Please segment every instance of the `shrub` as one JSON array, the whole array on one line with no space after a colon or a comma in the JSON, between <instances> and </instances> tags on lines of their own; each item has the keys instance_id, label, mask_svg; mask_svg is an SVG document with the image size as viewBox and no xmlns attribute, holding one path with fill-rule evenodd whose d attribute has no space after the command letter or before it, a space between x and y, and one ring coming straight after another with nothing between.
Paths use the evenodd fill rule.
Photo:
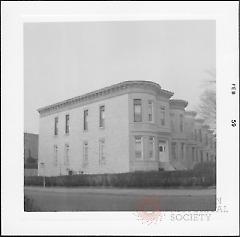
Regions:
<instances>
[{"instance_id":1,"label":"shrub","mask_svg":"<svg viewBox=\"0 0 240 237\"><path fill-rule=\"evenodd\" d=\"M194 167L194 170L180 171L162 171L140 172L121 173L115 174L84 174L64 176L48 177L45 178L46 186L63 186L67 187L82 186L100 186L123 187L166 187L189 186L206 186L215 185L216 181L216 171L214 171L214 166L198 166ZM25 185L43 186L43 177L37 176L32 177L25 177L24 181Z\"/></svg>"}]
</instances>

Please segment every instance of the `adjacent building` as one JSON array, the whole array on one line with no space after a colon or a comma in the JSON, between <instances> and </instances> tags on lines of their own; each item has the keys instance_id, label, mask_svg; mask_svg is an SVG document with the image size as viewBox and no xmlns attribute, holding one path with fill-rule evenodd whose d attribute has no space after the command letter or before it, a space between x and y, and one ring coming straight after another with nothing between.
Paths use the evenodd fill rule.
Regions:
<instances>
[{"instance_id":1,"label":"adjacent building","mask_svg":"<svg viewBox=\"0 0 240 237\"><path fill-rule=\"evenodd\" d=\"M185 109L188 103L183 100L172 100L173 92L162 89L159 84L148 81L127 81L58 103L38 109L40 116L39 143L39 175L51 176L84 173L88 174L105 173L116 173L140 171L188 169L192 168L194 164L201 161L197 158L198 153L202 151L208 159L215 155L209 151L211 142L208 149L198 138L200 128L203 137L207 130L198 124L195 112L186 112ZM211 140L212 135L207 133Z\"/></svg>"},{"instance_id":2,"label":"adjacent building","mask_svg":"<svg viewBox=\"0 0 240 237\"><path fill-rule=\"evenodd\" d=\"M25 176L32 175L36 175L38 170L38 145L39 147L38 140L38 134L28 133L24 133L24 174Z\"/></svg>"}]
</instances>

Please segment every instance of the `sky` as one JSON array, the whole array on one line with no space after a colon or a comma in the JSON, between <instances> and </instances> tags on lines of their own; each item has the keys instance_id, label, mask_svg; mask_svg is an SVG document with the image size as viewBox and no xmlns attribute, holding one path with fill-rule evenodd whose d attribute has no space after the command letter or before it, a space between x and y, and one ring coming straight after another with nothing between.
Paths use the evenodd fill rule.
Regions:
<instances>
[{"instance_id":1,"label":"sky","mask_svg":"<svg viewBox=\"0 0 240 237\"><path fill-rule=\"evenodd\" d=\"M206 81L213 78L207 71L215 72L216 54L215 21L207 20L175 20L177 21L141 21L81 22L31 23L24 23L24 132L39 133L39 115L36 109L80 95L127 80L146 80L156 82L164 89L174 92L173 98L188 100L188 110L197 110L200 95L206 88Z\"/></svg>"}]
</instances>

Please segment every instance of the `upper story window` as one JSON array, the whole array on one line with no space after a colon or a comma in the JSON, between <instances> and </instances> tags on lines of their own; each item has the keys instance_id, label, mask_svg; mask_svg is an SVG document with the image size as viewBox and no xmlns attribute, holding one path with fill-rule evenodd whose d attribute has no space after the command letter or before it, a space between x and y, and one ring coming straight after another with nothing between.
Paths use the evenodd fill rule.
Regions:
<instances>
[{"instance_id":1,"label":"upper story window","mask_svg":"<svg viewBox=\"0 0 240 237\"><path fill-rule=\"evenodd\" d=\"M208 135L206 133L205 138L206 145L208 145Z\"/></svg>"},{"instance_id":2,"label":"upper story window","mask_svg":"<svg viewBox=\"0 0 240 237\"><path fill-rule=\"evenodd\" d=\"M148 121L152 122L153 120L153 101L149 100L148 103Z\"/></svg>"},{"instance_id":3,"label":"upper story window","mask_svg":"<svg viewBox=\"0 0 240 237\"><path fill-rule=\"evenodd\" d=\"M180 132L183 132L183 115L181 114L179 115L180 121Z\"/></svg>"},{"instance_id":4,"label":"upper story window","mask_svg":"<svg viewBox=\"0 0 240 237\"><path fill-rule=\"evenodd\" d=\"M165 108L166 107L162 106L160 108L160 122L162 126L164 126L166 121L164 120L166 119L165 116L166 116L165 112Z\"/></svg>"},{"instance_id":5,"label":"upper story window","mask_svg":"<svg viewBox=\"0 0 240 237\"><path fill-rule=\"evenodd\" d=\"M149 159L154 159L155 154L154 150L155 152L155 146L154 137L150 136L152 137L149 137Z\"/></svg>"},{"instance_id":6,"label":"upper story window","mask_svg":"<svg viewBox=\"0 0 240 237\"><path fill-rule=\"evenodd\" d=\"M142 120L142 103L141 99L134 99L134 122L141 122Z\"/></svg>"},{"instance_id":7,"label":"upper story window","mask_svg":"<svg viewBox=\"0 0 240 237\"><path fill-rule=\"evenodd\" d=\"M54 122L54 135L58 135L58 117L55 117Z\"/></svg>"},{"instance_id":8,"label":"upper story window","mask_svg":"<svg viewBox=\"0 0 240 237\"><path fill-rule=\"evenodd\" d=\"M84 131L88 130L88 110L84 110Z\"/></svg>"},{"instance_id":9,"label":"upper story window","mask_svg":"<svg viewBox=\"0 0 240 237\"><path fill-rule=\"evenodd\" d=\"M105 146L105 139L100 139L99 142L99 162L100 164L104 164L106 161Z\"/></svg>"},{"instance_id":10,"label":"upper story window","mask_svg":"<svg viewBox=\"0 0 240 237\"><path fill-rule=\"evenodd\" d=\"M199 141L202 142L202 132L200 128L199 131Z\"/></svg>"},{"instance_id":11,"label":"upper story window","mask_svg":"<svg viewBox=\"0 0 240 237\"><path fill-rule=\"evenodd\" d=\"M99 109L99 126L102 128L104 128L105 124L105 106L100 106Z\"/></svg>"},{"instance_id":12,"label":"upper story window","mask_svg":"<svg viewBox=\"0 0 240 237\"><path fill-rule=\"evenodd\" d=\"M175 130L174 123L172 119L171 120L171 129L173 133Z\"/></svg>"},{"instance_id":13,"label":"upper story window","mask_svg":"<svg viewBox=\"0 0 240 237\"><path fill-rule=\"evenodd\" d=\"M69 115L68 113L65 117L65 134L69 134Z\"/></svg>"},{"instance_id":14,"label":"upper story window","mask_svg":"<svg viewBox=\"0 0 240 237\"><path fill-rule=\"evenodd\" d=\"M70 147L69 149L69 144L65 144L65 148L64 159L64 163L65 165L69 165L69 153Z\"/></svg>"},{"instance_id":15,"label":"upper story window","mask_svg":"<svg viewBox=\"0 0 240 237\"><path fill-rule=\"evenodd\" d=\"M135 136L135 155L136 159L142 159L143 157L143 146L142 137L140 136Z\"/></svg>"},{"instance_id":16,"label":"upper story window","mask_svg":"<svg viewBox=\"0 0 240 237\"><path fill-rule=\"evenodd\" d=\"M197 131L198 130L194 129L194 140L197 141Z\"/></svg>"}]
</instances>

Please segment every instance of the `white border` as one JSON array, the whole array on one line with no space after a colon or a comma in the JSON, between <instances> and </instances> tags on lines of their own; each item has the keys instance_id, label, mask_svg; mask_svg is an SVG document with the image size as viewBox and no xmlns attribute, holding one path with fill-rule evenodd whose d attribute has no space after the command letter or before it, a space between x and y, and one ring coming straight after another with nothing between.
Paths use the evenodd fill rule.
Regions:
<instances>
[{"instance_id":1,"label":"white border","mask_svg":"<svg viewBox=\"0 0 240 237\"><path fill-rule=\"evenodd\" d=\"M35 234L82 235L87 234L124 235L239 235L238 223L239 219L238 205L239 193L238 179L239 171L238 126L232 129L230 120L239 118L238 103L238 94L234 97L230 94L231 83L236 83L238 87L238 2L104 2L34 2L1 2L2 32L2 100L1 106L2 118L2 164L1 168L2 174L2 234L14 235L19 234ZM228 213L217 214L208 222L160 222L150 226L144 225L130 212L107 212L23 213L23 165L22 161L23 147L23 47L23 22L56 21L84 21L135 20L164 20L186 19L215 19L217 23L217 121L217 193L227 207Z\"/></svg>"}]
</instances>

